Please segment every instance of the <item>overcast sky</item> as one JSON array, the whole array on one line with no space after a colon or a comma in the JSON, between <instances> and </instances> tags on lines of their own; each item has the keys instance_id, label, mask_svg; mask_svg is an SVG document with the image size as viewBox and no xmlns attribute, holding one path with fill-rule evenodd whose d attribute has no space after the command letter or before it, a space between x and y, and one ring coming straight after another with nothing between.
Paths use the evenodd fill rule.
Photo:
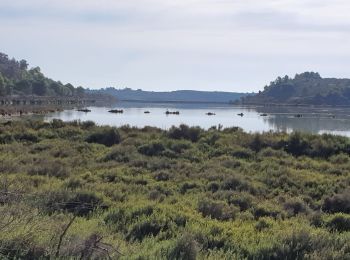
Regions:
<instances>
[{"instance_id":1,"label":"overcast sky","mask_svg":"<svg viewBox=\"0 0 350 260\"><path fill-rule=\"evenodd\" d=\"M138 88L163 91L181 89L215 90L249 92L259 90L278 76L291 75L306 71L317 71L324 77L350 77L350 0L344 0L92 0L0 0L0 51L18 59L24 58L33 66L39 66L46 75L61 82L92 88L99 88L108 86Z\"/></svg>"}]
</instances>

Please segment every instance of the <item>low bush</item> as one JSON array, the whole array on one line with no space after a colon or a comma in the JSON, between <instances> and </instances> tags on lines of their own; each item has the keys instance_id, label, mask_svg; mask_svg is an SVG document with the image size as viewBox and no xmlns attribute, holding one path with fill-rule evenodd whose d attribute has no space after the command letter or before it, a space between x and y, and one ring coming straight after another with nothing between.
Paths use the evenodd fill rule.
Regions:
<instances>
[{"instance_id":1,"label":"low bush","mask_svg":"<svg viewBox=\"0 0 350 260\"><path fill-rule=\"evenodd\" d=\"M154 141L154 142L140 146L138 148L138 152L144 155L149 156L156 156L160 155L165 151L165 147L164 146L161 142L157 141Z\"/></svg>"},{"instance_id":2,"label":"low bush","mask_svg":"<svg viewBox=\"0 0 350 260\"><path fill-rule=\"evenodd\" d=\"M222 187L222 189L226 190L239 191L244 191L249 190L249 186L248 182L239 177L235 176L231 176L223 182Z\"/></svg>"},{"instance_id":3,"label":"low bush","mask_svg":"<svg viewBox=\"0 0 350 260\"><path fill-rule=\"evenodd\" d=\"M57 191L51 192L45 194L41 194L39 200L39 204L43 210L51 214L55 212L69 212L74 214L78 216L88 216L92 212L99 208L104 209L109 208L104 203L102 199L91 192L87 192L81 191L77 192L63 191Z\"/></svg>"},{"instance_id":4,"label":"low bush","mask_svg":"<svg viewBox=\"0 0 350 260\"><path fill-rule=\"evenodd\" d=\"M121 141L121 137L118 131L114 128L105 127L107 128L102 128L91 134L85 139L86 142L91 143L96 143L104 145L109 147L120 143Z\"/></svg>"},{"instance_id":5,"label":"low bush","mask_svg":"<svg viewBox=\"0 0 350 260\"><path fill-rule=\"evenodd\" d=\"M197 243L191 234L184 234L182 237L178 238L174 244L170 249L168 253L167 259L172 260L186 259L187 260L193 260L197 259L197 255L199 250Z\"/></svg>"},{"instance_id":6,"label":"low bush","mask_svg":"<svg viewBox=\"0 0 350 260\"><path fill-rule=\"evenodd\" d=\"M238 211L237 208L233 207L234 206L229 206L225 203L220 201L215 201L207 199L204 199L198 202L198 211L205 217L209 217L214 219L221 220L226 221L224 220L234 219L235 216Z\"/></svg>"},{"instance_id":7,"label":"low bush","mask_svg":"<svg viewBox=\"0 0 350 260\"><path fill-rule=\"evenodd\" d=\"M139 222L132 226L129 232L126 237L127 240L132 241L141 241L147 237L156 236L162 231L166 231L168 228L167 224L160 220L151 218L151 219L146 220Z\"/></svg>"},{"instance_id":8,"label":"low bush","mask_svg":"<svg viewBox=\"0 0 350 260\"><path fill-rule=\"evenodd\" d=\"M350 215L342 214L343 213L338 213L338 214L331 216L325 223L326 227L333 231L343 232L347 232L350 231Z\"/></svg>"},{"instance_id":9,"label":"low bush","mask_svg":"<svg viewBox=\"0 0 350 260\"><path fill-rule=\"evenodd\" d=\"M329 197L325 199L322 207L324 211L331 213L336 213L341 212L345 213L350 214L350 191L345 191L345 192Z\"/></svg>"},{"instance_id":10,"label":"low bush","mask_svg":"<svg viewBox=\"0 0 350 260\"><path fill-rule=\"evenodd\" d=\"M284 206L284 208L290 216L294 216L299 214L306 213L310 210L309 209L302 200L295 198L297 199L292 199L285 202L283 206Z\"/></svg>"},{"instance_id":11,"label":"low bush","mask_svg":"<svg viewBox=\"0 0 350 260\"><path fill-rule=\"evenodd\" d=\"M178 127L173 126L173 127L169 129L168 134L169 137L175 139L184 139L189 140L193 142L197 142L199 139L201 133L201 129L198 127L191 127L182 124Z\"/></svg>"},{"instance_id":12,"label":"low bush","mask_svg":"<svg viewBox=\"0 0 350 260\"><path fill-rule=\"evenodd\" d=\"M46 159L39 158L33 166L26 170L29 175L37 175L53 177L60 178L65 178L69 176L69 170L68 168L62 161L58 160L44 160Z\"/></svg>"}]
</instances>

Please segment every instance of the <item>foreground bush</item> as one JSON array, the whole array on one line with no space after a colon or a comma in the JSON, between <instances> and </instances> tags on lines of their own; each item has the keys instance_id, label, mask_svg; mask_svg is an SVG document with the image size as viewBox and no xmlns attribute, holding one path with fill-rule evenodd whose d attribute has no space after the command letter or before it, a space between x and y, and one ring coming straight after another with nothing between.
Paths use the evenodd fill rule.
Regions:
<instances>
[{"instance_id":1,"label":"foreground bush","mask_svg":"<svg viewBox=\"0 0 350 260\"><path fill-rule=\"evenodd\" d=\"M114 128L103 128L89 135L85 140L89 143L96 143L101 144L107 146L112 146L116 144L119 144L121 140L121 137L118 131Z\"/></svg>"},{"instance_id":2,"label":"foreground bush","mask_svg":"<svg viewBox=\"0 0 350 260\"><path fill-rule=\"evenodd\" d=\"M346 192L329 197L325 199L323 206L323 210L327 212L334 213L341 212L345 213L350 214L350 191L346 191Z\"/></svg>"},{"instance_id":3,"label":"foreground bush","mask_svg":"<svg viewBox=\"0 0 350 260\"><path fill-rule=\"evenodd\" d=\"M0 123L0 259L233 259L348 259L350 255L350 233L349 227L350 197L348 189L350 184L349 139L330 135L272 133L248 134L238 128L224 129L214 127L207 131L186 126L174 127L168 131L147 127L140 129L128 126L117 128L97 126L90 122L84 123L76 121L68 123L58 120L51 123L37 121Z\"/></svg>"},{"instance_id":4,"label":"foreground bush","mask_svg":"<svg viewBox=\"0 0 350 260\"><path fill-rule=\"evenodd\" d=\"M185 259L189 260L193 260L197 259L198 249L197 243L196 242L192 236L188 234L185 234L177 240L173 246L168 254L168 259L171 260Z\"/></svg>"}]
</instances>

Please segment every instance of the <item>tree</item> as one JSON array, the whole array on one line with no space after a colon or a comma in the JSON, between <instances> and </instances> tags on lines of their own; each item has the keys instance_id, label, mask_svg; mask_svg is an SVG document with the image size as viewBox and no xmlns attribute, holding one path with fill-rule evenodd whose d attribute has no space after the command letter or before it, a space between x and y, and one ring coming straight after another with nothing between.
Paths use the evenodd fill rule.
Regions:
<instances>
[{"instance_id":1,"label":"tree","mask_svg":"<svg viewBox=\"0 0 350 260\"><path fill-rule=\"evenodd\" d=\"M28 68L28 64L26 60L22 59L19 63L20 69L23 70L27 70Z\"/></svg>"},{"instance_id":2,"label":"tree","mask_svg":"<svg viewBox=\"0 0 350 260\"><path fill-rule=\"evenodd\" d=\"M44 81L38 80L39 81L34 81L32 85L32 90L33 94L41 96L45 95L47 91L47 87Z\"/></svg>"},{"instance_id":3,"label":"tree","mask_svg":"<svg viewBox=\"0 0 350 260\"><path fill-rule=\"evenodd\" d=\"M6 94L5 81L1 73L0 74L0 96L4 96Z\"/></svg>"},{"instance_id":4,"label":"tree","mask_svg":"<svg viewBox=\"0 0 350 260\"><path fill-rule=\"evenodd\" d=\"M24 80L18 81L15 85L14 89L17 91L22 92L26 94L31 94L32 92L32 85L30 81L25 79Z\"/></svg>"},{"instance_id":5,"label":"tree","mask_svg":"<svg viewBox=\"0 0 350 260\"><path fill-rule=\"evenodd\" d=\"M77 86L76 93L78 96L83 96L85 91L83 87L79 86L78 88Z\"/></svg>"}]
</instances>

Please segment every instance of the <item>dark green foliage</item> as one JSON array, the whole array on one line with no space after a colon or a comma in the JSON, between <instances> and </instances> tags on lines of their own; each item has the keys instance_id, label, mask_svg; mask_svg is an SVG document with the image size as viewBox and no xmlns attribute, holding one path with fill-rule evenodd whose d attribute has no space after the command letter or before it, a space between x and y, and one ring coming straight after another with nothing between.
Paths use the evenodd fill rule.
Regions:
<instances>
[{"instance_id":1,"label":"dark green foliage","mask_svg":"<svg viewBox=\"0 0 350 260\"><path fill-rule=\"evenodd\" d=\"M89 135L85 140L89 143L96 143L104 145L109 147L120 143L121 141L121 137L118 131L114 128L110 128L108 127L101 129Z\"/></svg>"},{"instance_id":2,"label":"dark green foliage","mask_svg":"<svg viewBox=\"0 0 350 260\"><path fill-rule=\"evenodd\" d=\"M117 89L112 87L102 89L98 90L88 90L89 93L94 93L111 95L121 100L136 100L134 101L147 100L158 101L162 102L166 101L197 102L212 102L227 103L231 101L238 100L240 97L250 95L246 93L222 92L218 91L214 91L210 92L206 91L184 90L180 90L168 92L164 92L146 91L140 89L134 90L130 88Z\"/></svg>"},{"instance_id":3,"label":"dark green foliage","mask_svg":"<svg viewBox=\"0 0 350 260\"><path fill-rule=\"evenodd\" d=\"M197 142L198 141L200 136L201 130L199 127L191 127L182 124L178 127L173 126L169 131L168 134L169 137L175 139L184 139L189 140L193 142Z\"/></svg>"},{"instance_id":4,"label":"dark green foliage","mask_svg":"<svg viewBox=\"0 0 350 260\"><path fill-rule=\"evenodd\" d=\"M294 78L289 78L288 76L282 77L284 78L279 77L268 86L267 85L261 93L261 91L256 95L247 96L241 99L241 103L246 104L264 104L271 103L275 104L310 105L328 105L335 106L350 105L350 79L322 78L318 73L310 72L306 72L301 74L297 74Z\"/></svg>"},{"instance_id":5,"label":"dark green foliage","mask_svg":"<svg viewBox=\"0 0 350 260\"><path fill-rule=\"evenodd\" d=\"M52 160L46 160L40 159L38 160L37 160L35 165L27 170L28 174L33 175L40 175L59 178L64 178L68 176L69 175L68 168L65 164L58 160L50 161Z\"/></svg>"},{"instance_id":6,"label":"dark green foliage","mask_svg":"<svg viewBox=\"0 0 350 260\"><path fill-rule=\"evenodd\" d=\"M308 211L308 207L306 206L304 202L299 199L292 199L294 200L290 200L284 203L284 208L287 212L289 215L294 216L298 214L306 213Z\"/></svg>"},{"instance_id":7,"label":"dark green foliage","mask_svg":"<svg viewBox=\"0 0 350 260\"><path fill-rule=\"evenodd\" d=\"M306 154L307 150L309 149L309 145L307 141L304 140L302 134L298 133L300 132L295 132L290 135L286 144L286 146L285 150L289 153L295 156L298 156Z\"/></svg>"},{"instance_id":8,"label":"dark green foliage","mask_svg":"<svg viewBox=\"0 0 350 260\"><path fill-rule=\"evenodd\" d=\"M0 254L1 258L6 259L50 259L50 258L47 254L45 248L42 248L37 246L31 241L30 237L26 238L23 238L15 239L8 241L1 241L0 239Z\"/></svg>"},{"instance_id":9,"label":"dark green foliage","mask_svg":"<svg viewBox=\"0 0 350 260\"><path fill-rule=\"evenodd\" d=\"M281 214L278 210L273 208L269 208L264 206L258 205L253 211L254 216L257 220L258 219L262 217L269 217L276 218Z\"/></svg>"},{"instance_id":10,"label":"dark green foliage","mask_svg":"<svg viewBox=\"0 0 350 260\"><path fill-rule=\"evenodd\" d=\"M237 209L233 207L229 206L223 202L219 202L206 199L204 199L198 202L198 211L205 217L209 217L220 220L227 220L232 219L234 218L236 213L237 213Z\"/></svg>"},{"instance_id":11,"label":"dark green foliage","mask_svg":"<svg viewBox=\"0 0 350 260\"><path fill-rule=\"evenodd\" d=\"M326 226L333 231L344 232L350 231L350 216L348 215L342 214L338 214L333 216L326 222Z\"/></svg>"},{"instance_id":12,"label":"dark green foliage","mask_svg":"<svg viewBox=\"0 0 350 260\"><path fill-rule=\"evenodd\" d=\"M334 213L341 212L345 213L350 214L350 192L348 191L347 191L340 194L337 194L333 196L326 198L323 204L323 210L327 212Z\"/></svg>"},{"instance_id":13,"label":"dark green foliage","mask_svg":"<svg viewBox=\"0 0 350 260\"><path fill-rule=\"evenodd\" d=\"M255 225L255 229L260 232L261 231L268 229L271 227L271 224L264 219L260 219Z\"/></svg>"},{"instance_id":14,"label":"dark green foliage","mask_svg":"<svg viewBox=\"0 0 350 260\"><path fill-rule=\"evenodd\" d=\"M165 172L161 171L161 172L156 173L154 177L155 180L160 181L168 181L170 178L169 174Z\"/></svg>"},{"instance_id":15,"label":"dark green foliage","mask_svg":"<svg viewBox=\"0 0 350 260\"><path fill-rule=\"evenodd\" d=\"M102 199L98 197L92 192L77 192L60 191L56 192L52 192L45 194L41 194L42 198L39 199L41 204L42 208L49 213L59 212L61 211L65 212L69 212L79 216L86 216L98 208L105 209L107 208Z\"/></svg>"},{"instance_id":16,"label":"dark green foliage","mask_svg":"<svg viewBox=\"0 0 350 260\"><path fill-rule=\"evenodd\" d=\"M249 259L264 259L277 260L281 259L290 260L300 260L305 259L305 257L309 252L313 250L312 245L312 239L309 233L305 231L298 232L293 232L292 234L282 238L280 243L276 244L273 248L262 248L258 251L256 255L249 257Z\"/></svg>"},{"instance_id":17,"label":"dark green foliage","mask_svg":"<svg viewBox=\"0 0 350 260\"><path fill-rule=\"evenodd\" d=\"M196 183L187 183L187 182L183 184L180 189L180 193L183 194L184 194L190 190L194 189L198 187Z\"/></svg>"},{"instance_id":18,"label":"dark green foliage","mask_svg":"<svg viewBox=\"0 0 350 260\"><path fill-rule=\"evenodd\" d=\"M165 149L164 145L160 142L154 141L154 142L138 147L138 152L144 155L150 156L154 156L161 155L162 153Z\"/></svg>"},{"instance_id":19,"label":"dark green foliage","mask_svg":"<svg viewBox=\"0 0 350 260\"><path fill-rule=\"evenodd\" d=\"M176 241L172 248L170 248L167 259L172 260L180 260L184 259L189 260L193 260L197 259L198 249L197 243L196 242L192 236L188 234L185 234Z\"/></svg>"},{"instance_id":20,"label":"dark green foliage","mask_svg":"<svg viewBox=\"0 0 350 260\"><path fill-rule=\"evenodd\" d=\"M75 95L80 96L84 94L85 90L80 87L75 89L71 84L63 85L60 81L55 81L44 76L39 67L28 69L27 61L23 60L17 61L14 59L10 59L6 54L0 53L0 96L10 95L14 94L18 95L57 96L71 96Z\"/></svg>"},{"instance_id":21,"label":"dark green foliage","mask_svg":"<svg viewBox=\"0 0 350 260\"><path fill-rule=\"evenodd\" d=\"M222 186L223 189L226 190L234 190L245 191L249 190L249 185L246 181L241 179L241 178L234 176L232 176L225 180Z\"/></svg>"},{"instance_id":22,"label":"dark green foliage","mask_svg":"<svg viewBox=\"0 0 350 260\"><path fill-rule=\"evenodd\" d=\"M141 241L145 238L151 236L156 236L163 230L167 229L167 226L163 223L155 219L150 219L152 220L147 220L136 224L132 227L130 231L126 237L127 240L135 241L136 240Z\"/></svg>"}]
</instances>

